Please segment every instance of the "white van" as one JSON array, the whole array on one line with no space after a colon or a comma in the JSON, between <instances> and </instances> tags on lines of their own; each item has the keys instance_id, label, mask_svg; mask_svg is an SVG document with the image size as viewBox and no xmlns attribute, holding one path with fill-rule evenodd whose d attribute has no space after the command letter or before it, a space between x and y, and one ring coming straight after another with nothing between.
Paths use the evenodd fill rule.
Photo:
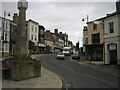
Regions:
<instances>
[{"instance_id":1,"label":"white van","mask_svg":"<svg viewBox=\"0 0 120 90\"><path fill-rule=\"evenodd\" d=\"M64 55L67 56L71 55L71 48L69 47L64 47L63 50Z\"/></svg>"}]
</instances>

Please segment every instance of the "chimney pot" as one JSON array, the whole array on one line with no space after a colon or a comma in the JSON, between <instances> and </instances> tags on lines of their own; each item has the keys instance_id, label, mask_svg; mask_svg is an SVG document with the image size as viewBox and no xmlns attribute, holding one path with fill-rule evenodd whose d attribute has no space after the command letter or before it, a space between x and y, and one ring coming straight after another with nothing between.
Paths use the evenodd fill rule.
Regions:
<instances>
[{"instance_id":1,"label":"chimney pot","mask_svg":"<svg viewBox=\"0 0 120 90\"><path fill-rule=\"evenodd\" d=\"M58 34L58 29L54 29L54 33L57 34Z\"/></svg>"}]
</instances>

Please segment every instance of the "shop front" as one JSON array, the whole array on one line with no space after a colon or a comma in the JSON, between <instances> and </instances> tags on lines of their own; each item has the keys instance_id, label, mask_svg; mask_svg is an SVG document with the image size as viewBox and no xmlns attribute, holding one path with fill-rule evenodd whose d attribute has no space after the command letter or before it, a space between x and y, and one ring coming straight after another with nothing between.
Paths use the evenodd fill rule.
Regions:
<instances>
[{"instance_id":1,"label":"shop front","mask_svg":"<svg viewBox=\"0 0 120 90\"><path fill-rule=\"evenodd\" d=\"M63 48L60 46L56 46L55 45L54 50L55 53L62 52Z\"/></svg>"},{"instance_id":2,"label":"shop front","mask_svg":"<svg viewBox=\"0 0 120 90\"><path fill-rule=\"evenodd\" d=\"M86 55L86 59L92 61L103 61L103 44L93 44L89 45L85 45L86 50L86 54L84 55Z\"/></svg>"},{"instance_id":3,"label":"shop front","mask_svg":"<svg viewBox=\"0 0 120 90\"><path fill-rule=\"evenodd\" d=\"M39 44L39 53L41 54L45 54L45 50L46 46L45 44Z\"/></svg>"}]
</instances>

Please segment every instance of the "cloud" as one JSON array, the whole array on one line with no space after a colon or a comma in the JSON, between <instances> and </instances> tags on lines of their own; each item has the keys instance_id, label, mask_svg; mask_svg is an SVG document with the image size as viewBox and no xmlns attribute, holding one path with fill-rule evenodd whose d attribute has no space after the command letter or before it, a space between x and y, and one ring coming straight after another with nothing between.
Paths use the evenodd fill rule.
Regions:
<instances>
[{"instance_id":1,"label":"cloud","mask_svg":"<svg viewBox=\"0 0 120 90\"><path fill-rule=\"evenodd\" d=\"M117 0L28 0L26 1L33 2L115 2ZM17 2L19 0L0 0L3 2Z\"/></svg>"},{"instance_id":2,"label":"cloud","mask_svg":"<svg viewBox=\"0 0 120 90\"><path fill-rule=\"evenodd\" d=\"M0 1L0 11L2 17L2 3Z\"/></svg>"},{"instance_id":3,"label":"cloud","mask_svg":"<svg viewBox=\"0 0 120 90\"><path fill-rule=\"evenodd\" d=\"M27 10L27 19L31 19L37 22L42 25L47 29L52 31L57 28L58 29L64 33L66 32L69 36L69 39L75 44L79 40L82 46L82 38L83 26L84 26L86 22L82 22L82 18L84 18L88 15L89 15L89 19L90 21L104 16L108 13L114 12L115 10L115 3L113 2L31 2L31 0L29 0L29 6ZM5 2L1 4L4 11L5 10L12 13L14 12L18 12L17 8L17 4L14 2ZM68 0L70 1L72 0Z\"/></svg>"}]
</instances>

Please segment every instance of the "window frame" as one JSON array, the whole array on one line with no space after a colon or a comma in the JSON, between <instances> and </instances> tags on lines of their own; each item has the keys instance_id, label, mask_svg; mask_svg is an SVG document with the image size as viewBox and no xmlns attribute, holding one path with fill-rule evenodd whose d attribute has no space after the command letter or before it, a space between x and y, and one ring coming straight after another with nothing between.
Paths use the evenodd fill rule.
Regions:
<instances>
[{"instance_id":1,"label":"window frame","mask_svg":"<svg viewBox=\"0 0 120 90\"><path fill-rule=\"evenodd\" d=\"M34 26L32 24L31 29L31 31L34 32Z\"/></svg>"},{"instance_id":2,"label":"window frame","mask_svg":"<svg viewBox=\"0 0 120 90\"><path fill-rule=\"evenodd\" d=\"M114 22L110 22L108 23L109 27L109 31L110 33L114 33Z\"/></svg>"},{"instance_id":3,"label":"window frame","mask_svg":"<svg viewBox=\"0 0 120 90\"><path fill-rule=\"evenodd\" d=\"M97 28L97 24L93 23L93 30L96 30Z\"/></svg>"},{"instance_id":4,"label":"window frame","mask_svg":"<svg viewBox=\"0 0 120 90\"><path fill-rule=\"evenodd\" d=\"M37 35L35 35L35 41L37 41Z\"/></svg>"},{"instance_id":5,"label":"window frame","mask_svg":"<svg viewBox=\"0 0 120 90\"><path fill-rule=\"evenodd\" d=\"M31 34L31 38L33 41L33 34Z\"/></svg>"}]
</instances>

